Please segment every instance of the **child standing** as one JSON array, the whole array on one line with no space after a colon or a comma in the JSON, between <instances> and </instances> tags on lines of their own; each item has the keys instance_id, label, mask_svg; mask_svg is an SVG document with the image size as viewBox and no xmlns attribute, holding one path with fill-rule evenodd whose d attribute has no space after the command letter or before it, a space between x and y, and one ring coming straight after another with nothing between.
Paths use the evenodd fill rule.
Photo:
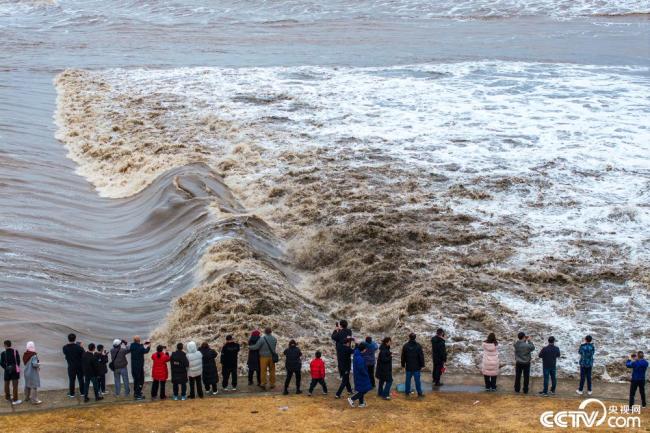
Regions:
<instances>
[{"instance_id":1,"label":"child standing","mask_svg":"<svg viewBox=\"0 0 650 433\"><path fill-rule=\"evenodd\" d=\"M315 352L315 357L310 363L310 367L311 381L309 389L308 396L312 396L312 393L317 384L320 384L322 388L323 394L328 394L327 387L325 380L325 373L326 373L324 361L321 359L322 355L320 351Z\"/></svg>"}]
</instances>

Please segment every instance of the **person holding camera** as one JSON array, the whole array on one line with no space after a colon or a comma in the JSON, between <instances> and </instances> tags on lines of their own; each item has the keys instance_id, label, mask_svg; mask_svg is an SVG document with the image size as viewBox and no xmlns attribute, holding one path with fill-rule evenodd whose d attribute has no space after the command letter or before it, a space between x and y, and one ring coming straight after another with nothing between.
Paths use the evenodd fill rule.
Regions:
<instances>
[{"instance_id":1,"label":"person holding camera","mask_svg":"<svg viewBox=\"0 0 650 433\"><path fill-rule=\"evenodd\" d=\"M587 394L592 395L592 370L595 351L591 335L587 335L584 339L584 341L579 348L579 352L580 358L579 362L580 370L580 378L579 387L576 394L582 395L586 379L587 384Z\"/></svg>"},{"instance_id":2,"label":"person holding camera","mask_svg":"<svg viewBox=\"0 0 650 433\"><path fill-rule=\"evenodd\" d=\"M538 357L542 359L543 373L543 390L538 393L545 398L549 395L549 378L551 383L550 392L553 396L555 393L557 382L556 374L557 370L557 359L561 357L560 349L555 344L555 338L551 335L548 339L548 344L541 349L538 355Z\"/></svg>"},{"instance_id":3,"label":"person holding camera","mask_svg":"<svg viewBox=\"0 0 650 433\"><path fill-rule=\"evenodd\" d=\"M632 369L629 398L629 405L630 407L634 406L636 392L638 388L641 399L641 406L645 408L646 406L645 384L646 378L646 373L648 366L648 361L644 359L644 352L640 351L636 353L632 353L626 363L626 367Z\"/></svg>"},{"instance_id":4,"label":"person holding camera","mask_svg":"<svg viewBox=\"0 0 650 433\"><path fill-rule=\"evenodd\" d=\"M152 381L151 398L154 399L158 397L162 400L166 399L165 387L168 376L168 366L167 364L170 360L170 356L165 347L166 346L158 345L156 349L156 353L152 354L151 358L152 360Z\"/></svg>"},{"instance_id":5,"label":"person holding camera","mask_svg":"<svg viewBox=\"0 0 650 433\"><path fill-rule=\"evenodd\" d=\"M530 369L532 354L535 349L534 344L530 341L530 337L523 332L519 332L518 339L514 344L515 364L515 374L514 391L519 394L521 387L521 379L523 374L523 393L528 394L529 389Z\"/></svg>"},{"instance_id":6,"label":"person holding camera","mask_svg":"<svg viewBox=\"0 0 650 433\"><path fill-rule=\"evenodd\" d=\"M73 332L68 335L68 342L62 349L64 355L67 362L67 367L69 382L69 390L68 397L73 398L75 397L75 380L78 380L80 394L84 394L84 381L82 369L82 358L84 350L80 342L76 342L76 336Z\"/></svg>"},{"instance_id":7,"label":"person holding camera","mask_svg":"<svg viewBox=\"0 0 650 433\"><path fill-rule=\"evenodd\" d=\"M146 341L142 345L140 337L136 335L133 337L133 341L130 346L129 349L131 356L131 371L133 379L134 391L134 396L135 400L144 400L145 398L143 394L144 376L145 378L144 369L144 355L150 352L150 342Z\"/></svg>"},{"instance_id":8,"label":"person holding camera","mask_svg":"<svg viewBox=\"0 0 650 433\"><path fill-rule=\"evenodd\" d=\"M340 385L335 395L335 399L339 399L344 389L350 394L352 393L352 387L350 381L350 375L352 368L352 357L354 353L351 345L354 340L352 337L347 337L343 345L337 352L338 371L341 379Z\"/></svg>"},{"instance_id":9,"label":"person holding camera","mask_svg":"<svg viewBox=\"0 0 650 433\"><path fill-rule=\"evenodd\" d=\"M88 395L92 383L95 401L99 401L103 399L100 392L97 380L97 377L99 373L99 364L95 354L95 344L91 342L88 346L88 350L82 354L82 370L84 378L84 402L90 401Z\"/></svg>"},{"instance_id":10,"label":"person holding camera","mask_svg":"<svg viewBox=\"0 0 650 433\"><path fill-rule=\"evenodd\" d=\"M127 342L122 339L115 339L113 342L113 348L110 350L111 360L108 367L113 371L115 387L114 392L115 397L119 397L121 391L122 383L124 386L124 396L128 397L130 394L128 368L127 369L128 363L126 355L130 353L130 349L127 346Z\"/></svg>"},{"instance_id":11,"label":"person holding camera","mask_svg":"<svg viewBox=\"0 0 650 433\"><path fill-rule=\"evenodd\" d=\"M108 369L107 367L108 363L108 354L103 345L99 344L96 348L95 356L97 359L98 366L98 370L97 381L99 390L102 395L107 394L106 389L106 376Z\"/></svg>"}]
</instances>

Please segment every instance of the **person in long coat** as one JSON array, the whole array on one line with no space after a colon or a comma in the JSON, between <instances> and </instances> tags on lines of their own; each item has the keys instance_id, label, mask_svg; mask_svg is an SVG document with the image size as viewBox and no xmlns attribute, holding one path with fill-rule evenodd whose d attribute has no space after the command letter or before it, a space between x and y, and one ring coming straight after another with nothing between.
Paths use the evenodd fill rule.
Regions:
<instances>
[{"instance_id":1,"label":"person in long coat","mask_svg":"<svg viewBox=\"0 0 650 433\"><path fill-rule=\"evenodd\" d=\"M248 385L251 386L253 385L253 376L256 375L257 383L258 386L261 386L261 375L260 362L259 349L253 350L249 349L248 354L247 364L248 370ZM249 339L248 344L249 348L256 343L257 343L261 336L260 330L253 330Z\"/></svg>"},{"instance_id":2,"label":"person in long coat","mask_svg":"<svg viewBox=\"0 0 650 433\"><path fill-rule=\"evenodd\" d=\"M217 383L219 379L216 361L218 355L216 351L210 347L207 342L203 342L199 350L202 354L203 373L202 378L206 391L207 395L218 395Z\"/></svg>"},{"instance_id":3,"label":"person in long coat","mask_svg":"<svg viewBox=\"0 0 650 433\"><path fill-rule=\"evenodd\" d=\"M151 394L152 400L158 397L162 400L166 399L165 385L169 375L168 368L168 363L170 360L170 356L162 345L158 345L156 349L156 353L152 354L151 358L152 360L152 383Z\"/></svg>"},{"instance_id":4,"label":"person in long coat","mask_svg":"<svg viewBox=\"0 0 650 433\"><path fill-rule=\"evenodd\" d=\"M391 337L385 337L382 341L379 350L375 372L375 376L378 380L378 396L383 398L386 400L390 400L390 390L393 382L392 367Z\"/></svg>"},{"instance_id":5,"label":"person in long coat","mask_svg":"<svg viewBox=\"0 0 650 433\"><path fill-rule=\"evenodd\" d=\"M25 401L29 401L36 405L43 403L37 398L37 390L40 386L40 362L36 351L34 342L31 341L26 344L26 350L23 356L24 371L25 393Z\"/></svg>"},{"instance_id":6,"label":"person in long coat","mask_svg":"<svg viewBox=\"0 0 650 433\"><path fill-rule=\"evenodd\" d=\"M358 400L360 408L366 407L364 397L366 393L372 389L371 381L369 376L364 353L367 349L366 343L361 343L354 349L353 362L353 376L355 391L353 395L348 398L348 402L351 407L355 407L355 401Z\"/></svg>"},{"instance_id":7,"label":"person in long coat","mask_svg":"<svg viewBox=\"0 0 650 433\"><path fill-rule=\"evenodd\" d=\"M178 342L176 351L172 353L170 360L172 384L173 384L173 400L179 400L179 386L181 389L181 393L180 400L186 400L186 395L188 379L188 375L189 361L183 349L183 344Z\"/></svg>"},{"instance_id":8,"label":"person in long coat","mask_svg":"<svg viewBox=\"0 0 650 433\"><path fill-rule=\"evenodd\" d=\"M494 333L490 333L487 338L482 344L483 352L481 366L481 371L484 376L485 386L486 391L496 391L496 382L499 370L499 366L498 343Z\"/></svg>"}]
</instances>

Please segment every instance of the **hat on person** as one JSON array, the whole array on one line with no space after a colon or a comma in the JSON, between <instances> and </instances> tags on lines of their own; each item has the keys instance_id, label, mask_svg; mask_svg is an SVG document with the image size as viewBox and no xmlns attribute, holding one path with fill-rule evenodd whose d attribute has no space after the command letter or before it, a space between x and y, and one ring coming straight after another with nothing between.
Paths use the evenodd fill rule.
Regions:
<instances>
[{"instance_id":1,"label":"hat on person","mask_svg":"<svg viewBox=\"0 0 650 433\"><path fill-rule=\"evenodd\" d=\"M261 332L260 331L256 329L257 330L253 330L251 335L254 336L258 336L258 338L261 334Z\"/></svg>"},{"instance_id":2,"label":"hat on person","mask_svg":"<svg viewBox=\"0 0 650 433\"><path fill-rule=\"evenodd\" d=\"M119 347L121 344L121 340L119 339L115 339L113 342L113 346L115 347Z\"/></svg>"}]
</instances>

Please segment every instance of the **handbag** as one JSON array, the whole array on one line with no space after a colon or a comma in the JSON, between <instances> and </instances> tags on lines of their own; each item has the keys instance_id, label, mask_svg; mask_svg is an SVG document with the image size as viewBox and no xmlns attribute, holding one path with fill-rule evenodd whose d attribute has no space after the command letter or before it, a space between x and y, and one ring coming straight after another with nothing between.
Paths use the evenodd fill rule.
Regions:
<instances>
[{"instance_id":1,"label":"handbag","mask_svg":"<svg viewBox=\"0 0 650 433\"><path fill-rule=\"evenodd\" d=\"M264 340L268 348L271 353L272 357L272 361L274 364L279 362L279 357L277 353L273 350L265 337L263 337Z\"/></svg>"},{"instance_id":2,"label":"handbag","mask_svg":"<svg viewBox=\"0 0 650 433\"><path fill-rule=\"evenodd\" d=\"M122 348L118 348L118 350L112 360L108 364L108 366L111 371L115 371L114 359L116 358L119 353L121 349Z\"/></svg>"}]
</instances>

